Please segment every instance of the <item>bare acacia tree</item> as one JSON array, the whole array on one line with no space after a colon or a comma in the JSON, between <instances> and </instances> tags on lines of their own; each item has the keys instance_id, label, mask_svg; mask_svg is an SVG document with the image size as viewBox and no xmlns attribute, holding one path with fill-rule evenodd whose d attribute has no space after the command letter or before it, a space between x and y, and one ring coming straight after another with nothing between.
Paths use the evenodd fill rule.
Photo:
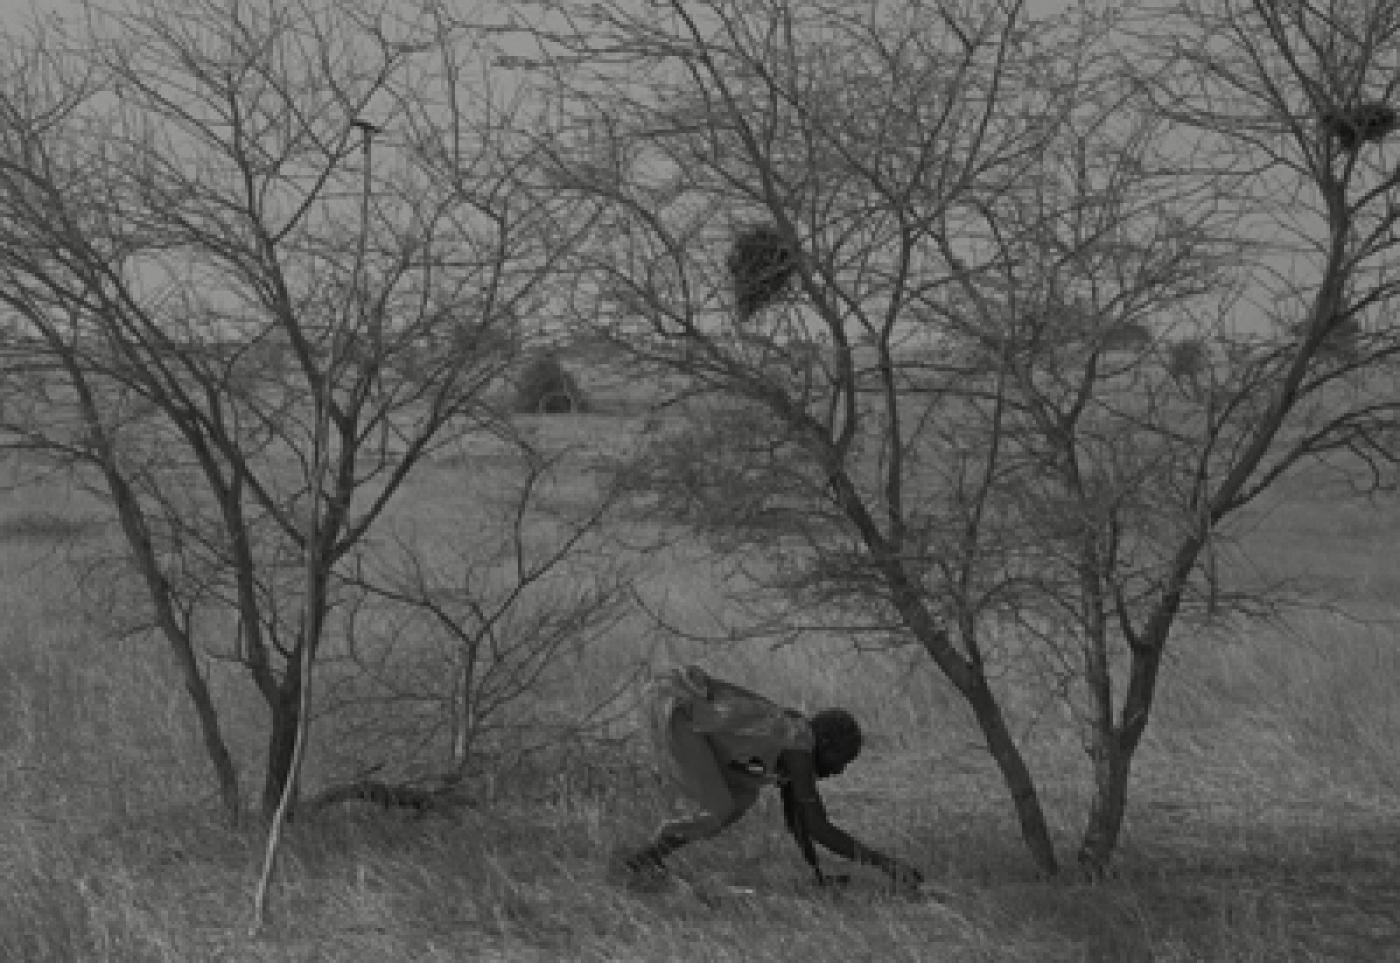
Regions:
<instances>
[{"instance_id":1,"label":"bare acacia tree","mask_svg":"<svg viewBox=\"0 0 1400 963\"><path fill-rule=\"evenodd\" d=\"M727 460L735 489L752 497L725 503L726 520L786 528L792 538L762 531L767 542L818 568L803 577L824 582L824 602L865 613L867 631L895 629L921 646L968 703L1007 785L1028 845L1039 868L1053 873L1057 862L1031 774L994 693L979 635L952 636L930 575L929 535L938 518L929 432L946 399L939 390L917 395L921 364L907 349L934 347L944 307L976 251L949 242L993 200L1035 175L1043 151L1077 96L1077 81L1056 80L1049 67L1058 51L1042 44L1018 1L975 5L772 3L669 4L642 14L626 4L599 4L561 26L544 17L536 30L545 76L561 76L582 95L575 101L578 135L557 147L560 188L595 200L607 230L577 260L587 278L576 309L644 358L685 371L694 385L718 395L705 411L714 458L699 457L697 473L712 478L715 458ZM733 273L739 236L776 238L787 254L763 260L792 274L788 283L747 282Z\"/></svg>"},{"instance_id":2,"label":"bare acacia tree","mask_svg":"<svg viewBox=\"0 0 1400 963\"><path fill-rule=\"evenodd\" d=\"M22 353L46 363L45 376L7 382L6 426L14 443L70 458L112 503L157 626L179 662L230 817L240 809L237 773L201 667L208 654L240 665L270 712L261 809L270 815L290 776L306 676L334 612L361 591L345 580L414 468L456 432L500 425L487 391L512 361L518 319L532 313L569 238L559 198L531 186L532 149L516 131L536 120L491 86L459 33L427 7L401 17L344 3L151 2L92 12L78 35L35 34L7 48L0 97L0 302L19 319Z\"/></svg>"},{"instance_id":3,"label":"bare acacia tree","mask_svg":"<svg viewBox=\"0 0 1400 963\"><path fill-rule=\"evenodd\" d=\"M1376 484L1391 482L1400 407L1393 378L1400 335L1387 320L1397 291L1393 267L1398 179L1385 139L1395 125L1367 126L1376 107L1395 100L1400 62L1400 5L1390 0L1345 5L1305 0L1205 3L1189 0L1152 7L1153 29L1139 38L1136 78L1152 98L1154 113L1172 123L1181 180L1208 179L1214 204L1231 218L1243 259L1233 284L1255 305L1269 305L1250 321L1273 335L1261 348L1208 375L1210 384L1196 404L1155 421L1156 438L1172 432L1198 440L1173 456L1169 473L1179 480L1177 533L1160 541L1162 557L1127 590L1115 584L1119 635L1126 648L1122 700L1114 702L1111 675L1101 672L1092 688L1101 719L1095 752L1098 790L1079 856L1095 872L1108 860L1120 831L1130 765L1149 718L1165 648L1213 540L1228 529L1229 520L1301 463L1331 463L1349 481L1361 466ZM1218 343L1240 335L1244 301L1197 320ZM1361 125L1338 135L1338 115Z\"/></svg>"},{"instance_id":4,"label":"bare acacia tree","mask_svg":"<svg viewBox=\"0 0 1400 963\"><path fill-rule=\"evenodd\" d=\"M1102 874L1119 840L1132 760L1148 724L1167 641L1184 616L1261 600L1222 591L1213 559L1233 517L1292 467L1320 453L1352 453L1381 468L1393 438L1394 394L1380 389L1398 343L1376 320L1389 299L1393 180L1377 104L1394 95L1393 2L1332 16L1298 1L1154 6L1149 38L1129 13L1033 21L1020 4L715 2L633 10L628 4L593 4L585 14L545 14L533 27L539 58L515 61L566 100L576 125L553 145L559 188L596 202L602 231L580 253L576 311L644 360L685 373L691 391L710 393L697 422L666 434L649 481L728 548L755 555L749 574L860 631L920 645L968 703L1005 780L1036 865L1052 873L1057 864L1030 772L991 682L1016 659L1035 659L1071 697L1093 770L1094 791L1077 857L1087 874ZM1260 347L1219 366L1209 356L1186 391L1161 361L1162 346L1187 337L1226 350L1253 326L1264 328ZM735 237L775 236L772 284L734 277ZM1142 324L1156 339L1124 353L1115 333ZM1369 105L1342 135L1320 118ZM1274 315L1242 319L1265 291ZM1345 325L1347 352L1326 349Z\"/></svg>"},{"instance_id":5,"label":"bare acacia tree","mask_svg":"<svg viewBox=\"0 0 1400 963\"><path fill-rule=\"evenodd\" d=\"M561 686L626 614L631 581L600 526L613 505L606 493L582 511L551 506L551 493L571 481L577 466L566 453L547 456L522 450L504 470L476 474L468 492L452 503L465 519L454 535L470 533L467 544L429 547L413 536L398 537L361 562L350 579L361 592L345 612L345 647L323 662L324 711L347 746L324 750L364 776L319 794L318 804L358 798L405 801L424 809L450 802L475 770L505 771L524 757L569 745L611 718L632 679L620 678L616 687L579 704Z\"/></svg>"}]
</instances>

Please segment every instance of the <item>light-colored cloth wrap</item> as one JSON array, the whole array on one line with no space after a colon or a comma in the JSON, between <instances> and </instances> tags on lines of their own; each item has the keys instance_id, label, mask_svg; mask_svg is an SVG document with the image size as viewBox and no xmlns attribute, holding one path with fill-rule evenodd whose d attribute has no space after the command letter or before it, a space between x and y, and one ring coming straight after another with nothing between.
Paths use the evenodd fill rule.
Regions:
<instances>
[{"instance_id":1,"label":"light-colored cloth wrap","mask_svg":"<svg viewBox=\"0 0 1400 963\"><path fill-rule=\"evenodd\" d=\"M712 836L739 818L757 799L760 788L778 782L777 763L782 752L790 750L811 751L814 740L806 718L738 685L715 679L696 666L686 666L659 674L651 685L647 706L647 727L651 733L661 774L683 801L693 804L689 817L666 824L662 831L691 841Z\"/></svg>"}]
</instances>

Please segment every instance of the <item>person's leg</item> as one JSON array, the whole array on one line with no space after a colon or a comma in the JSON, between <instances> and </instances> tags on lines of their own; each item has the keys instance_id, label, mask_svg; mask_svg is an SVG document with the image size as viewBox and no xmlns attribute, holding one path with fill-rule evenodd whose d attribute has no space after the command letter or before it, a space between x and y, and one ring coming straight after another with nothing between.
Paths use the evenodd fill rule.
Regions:
<instances>
[{"instance_id":1,"label":"person's leg","mask_svg":"<svg viewBox=\"0 0 1400 963\"><path fill-rule=\"evenodd\" d=\"M723 770L708 739L691 728L689 714L683 706L675 706L666 719L654 729L663 770L673 791L687 803L690 811L683 817L663 823L651 844L629 857L627 863L633 869L659 867L664 856L690 843L715 836L742 816L758 797L756 789L732 785Z\"/></svg>"}]
</instances>

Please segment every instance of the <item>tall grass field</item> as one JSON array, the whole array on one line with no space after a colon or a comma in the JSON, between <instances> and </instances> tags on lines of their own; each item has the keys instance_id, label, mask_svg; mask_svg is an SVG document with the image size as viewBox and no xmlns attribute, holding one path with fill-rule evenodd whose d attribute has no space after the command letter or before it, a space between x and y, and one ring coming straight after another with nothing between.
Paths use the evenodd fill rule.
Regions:
<instances>
[{"instance_id":1,"label":"tall grass field","mask_svg":"<svg viewBox=\"0 0 1400 963\"><path fill-rule=\"evenodd\" d=\"M250 936L251 896L264 841L258 825L230 829L221 820L190 707L158 638L120 632L82 595L74 545L112 536L97 504L51 481L0 495L0 961L28 961L871 960L1400 960L1400 565L1400 499L1339 502L1300 482L1281 491L1248 534L1249 578L1294 578L1319 590L1328 605L1293 611L1280 621L1178 633L1147 740L1135 764L1126 830L1113 877L1102 883L1036 880L1001 781L963 705L916 650L859 653L833 632L784 647L702 645L665 639L642 618L625 621L603 650L569 668L578 693L604 690L628 665L692 660L799 707L850 706L868 732L864 756L823 790L834 822L924 868L929 884L919 897L890 893L876 873L861 873L839 892L815 889L772 798L730 832L675 857L676 884L657 893L633 892L608 876L608 853L642 840L663 815L663 801L645 771L642 736L480 787L472 807L424 815L349 803L292 824L272 897L272 923ZM1010 678L999 693L1013 710L1065 862L1072 863L1091 777L1082 747L1056 707ZM672 562L648 568L646 590L680 626L696 628L725 603L724 590L678 548ZM260 779L262 710L229 668L209 667L250 798ZM436 464L410 489L404 510L432 517L458 466ZM606 430L608 415L577 416Z\"/></svg>"}]
</instances>

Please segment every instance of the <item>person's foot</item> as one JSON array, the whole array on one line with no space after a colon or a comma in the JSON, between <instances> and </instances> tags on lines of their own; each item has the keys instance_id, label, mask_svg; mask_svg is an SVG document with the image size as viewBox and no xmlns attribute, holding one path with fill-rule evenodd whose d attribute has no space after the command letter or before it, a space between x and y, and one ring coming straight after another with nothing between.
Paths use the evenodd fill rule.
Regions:
<instances>
[{"instance_id":1,"label":"person's foot","mask_svg":"<svg viewBox=\"0 0 1400 963\"><path fill-rule=\"evenodd\" d=\"M665 887L670 881L670 876L662 860L649 847L638 851L615 850L610 859L609 876L622 885L629 889L640 892L655 892Z\"/></svg>"}]
</instances>

